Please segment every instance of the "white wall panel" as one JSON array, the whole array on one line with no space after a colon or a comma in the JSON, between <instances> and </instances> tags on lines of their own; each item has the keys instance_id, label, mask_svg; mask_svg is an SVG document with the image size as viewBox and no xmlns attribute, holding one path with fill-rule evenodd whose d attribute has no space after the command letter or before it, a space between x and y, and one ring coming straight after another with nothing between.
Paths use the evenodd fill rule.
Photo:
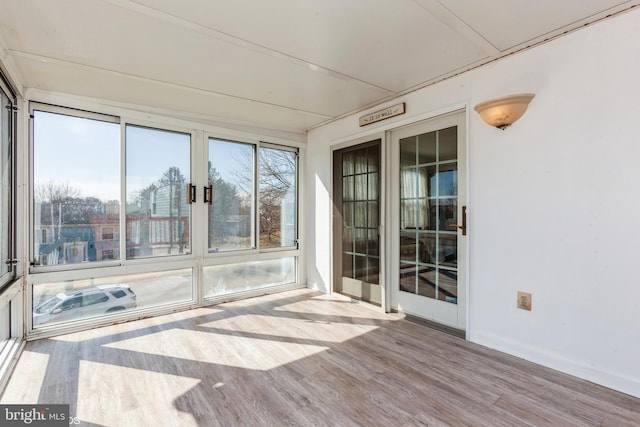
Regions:
<instances>
[{"instance_id":1,"label":"white wall panel","mask_svg":"<svg viewBox=\"0 0 640 427\"><path fill-rule=\"evenodd\" d=\"M309 132L309 157L316 160L308 165L307 180L316 184L309 189L308 202L317 208L307 230L310 247L309 284L320 289L330 289L330 249L326 238L330 233L330 145L363 133L374 132L441 112L452 105L469 105L469 240L470 248L469 339L640 397L640 345L638 323L639 282L637 276L640 199L638 194L640 146L637 136L639 131L640 47L632 35L640 33L640 11L632 11L557 40L411 94L391 103L406 101L407 114L361 129L355 115ZM503 132L483 124L471 107L482 101L522 91L537 94L524 117ZM516 291L532 292L533 311L529 312L516 309Z\"/></svg>"}]
</instances>

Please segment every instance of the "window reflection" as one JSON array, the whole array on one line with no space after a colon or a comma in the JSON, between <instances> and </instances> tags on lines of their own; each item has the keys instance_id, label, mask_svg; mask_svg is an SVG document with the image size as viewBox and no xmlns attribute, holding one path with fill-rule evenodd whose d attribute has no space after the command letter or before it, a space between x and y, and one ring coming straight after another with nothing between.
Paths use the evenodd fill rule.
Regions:
<instances>
[{"instance_id":1,"label":"window reflection","mask_svg":"<svg viewBox=\"0 0 640 427\"><path fill-rule=\"evenodd\" d=\"M184 302L192 300L193 269L182 269L121 276L101 277L34 284L32 288L33 296L32 320L34 328L42 326L99 317L167 304Z\"/></svg>"}]
</instances>

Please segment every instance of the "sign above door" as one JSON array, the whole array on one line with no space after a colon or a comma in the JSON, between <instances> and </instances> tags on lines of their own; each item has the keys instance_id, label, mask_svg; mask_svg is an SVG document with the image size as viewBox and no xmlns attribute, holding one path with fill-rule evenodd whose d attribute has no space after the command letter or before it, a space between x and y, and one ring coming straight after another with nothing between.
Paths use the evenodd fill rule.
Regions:
<instances>
[{"instance_id":1,"label":"sign above door","mask_svg":"<svg viewBox=\"0 0 640 427\"><path fill-rule=\"evenodd\" d=\"M405 103L401 103L392 106L385 109L374 112L360 117L359 122L360 127L361 127L396 116L401 115L405 113Z\"/></svg>"}]
</instances>

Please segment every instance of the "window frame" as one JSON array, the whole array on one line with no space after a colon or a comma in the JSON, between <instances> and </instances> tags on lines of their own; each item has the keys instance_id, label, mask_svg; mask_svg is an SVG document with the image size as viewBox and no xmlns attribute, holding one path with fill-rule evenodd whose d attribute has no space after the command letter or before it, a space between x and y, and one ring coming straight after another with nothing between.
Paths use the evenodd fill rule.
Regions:
<instances>
[{"instance_id":1,"label":"window frame","mask_svg":"<svg viewBox=\"0 0 640 427\"><path fill-rule=\"evenodd\" d=\"M2 182L2 186L6 186L7 193L1 192L2 214L1 222L6 222L6 229L2 231L4 241L2 245L6 251L0 261L8 269L0 274L0 389L8 381L13 364L25 345L24 334L24 295L21 277L24 273L22 266L18 264L20 251L23 247L17 239L19 235L17 227L23 219L17 205L20 177L18 173L18 159L20 155L17 141L19 124L18 119L23 115L18 113L19 103L17 92L12 87L0 62L0 100L6 98L7 106L1 101L0 106L8 121L1 121L0 138L0 145L2 149L8 156L7 161L8 167L6 171L7 182Z\"/></svg>"},{"instance_id":2,"label":"window frame","mask_svg":"<svg viewBox=\"0 0 640 427\"><path fill-rule=\"evenodd\" d=\"M16 142L17 138L17 130L18 114L17 116L18 102L17 95L8 82L2 70L0 70L0 91L8 100L10 104L6 106L2 105L0 108L6 108L10 111L7 115L8 119L8 126L7 133L8 139L9 170L7 174L9 182L7 187L9 194L6 195L6 200L1 201L7 204L7 211L2 214L6 215L7 229L3 231L7 234L7 250L6 259L0 259L2 263L8 262L9 267L6 272L0 275L0 294L11 287L12 282L17 276L17 245L16 238L17 234L16 227L16 194L17 162L16 158L17 150Z\"/></svg>"},{"instance_id":3,"label":"window frame","mask_svg":"<svg viewBox=\"0 0 640 427\"><path fill-rule=\"evenodd\" d=\"M209 140L213 139L226 142L253 145L253 151L253 192L252 196L253 204L251 218L254 237L254 246L251 248L210 252L208 239L209 225L208 212L205 220L206 224L206 232L203 255L205 260L223 259L229 257L240 257L250 255L258 256L245 260L249 261L258 260L266 260L290 256L300 257L300 247L299 243L300 237L300 219L299 215L300 209L300 151L299 147L256 140L222 137L207 133L204 138L206 145L206 158L209 159ZM294 244L290 246L266 248L262 248L260 244L260 148L265 148L290 152L295 154L295 211ZM222 262L210 262L205 265L216 265Z\"/></svg>"},{"instance_id":4,"label":"window frame","mask_svg":"<svg viewBox=\"0 0 640 427\"><path fill-rule=\"evenodd\" d=\"M205 205L205 219L204 219L206 234L204 243L205 247L203 253L206 258L216 257L237 256L241 256L244 254L252 254L258 252L258 244L259 236L257 222L258 208L257 191L258 187L257 176L257 172L258 142L238 139L223 138L208 134L205 138L207 164L211 153L209 152L210 142L213 139L221 142L245 145L251 147L252 153L251 170L252 176L251 195L251 211L250 215L251 227L251 247L218 251L210 251L209 242L209 235L211 231L209 228L210 223L209 212L209 205ZM205 168L207 186L213 185L209 180L208 164Z\"/></svg>"},{"instance_id":5,"label":"window frame","mask_svg":"<svg viewBox=\"0 0 640 427\"><path fill-rule=\"evenodd\" d=\"M21 150L25 145L18 146L18 136L22 137L20 124L24 115L20 108L23 104L21 99L13 88L8 74L0 61L0 92L8 100L8 105L0 105L4 112L6 107L7 127L6 131L7 145L2 147L8 155L8 167L6 171L7 181L7 193L3 202L7 210L2 209L2 220L6 222L6 227L3 231L6 235L6 252L0 260L4 265L8 266L7 270L0 275L0 326L3 330L0 339L0 390L8 380L12 367L25 345L24 335L25 331L24 324L25 309L24 302L23 281L21 277L25 274L24 261L20 255L23 251L25 242L18 239L24 235L18 231L24 227L24 215L19 205L25 196L17 191L22 182Z\"/></svg>"},{"instance_id":6,"label":"window frame","mask_svg":"<svg viewBox=\"0 0 640 427\"><path fill-rule=\"evenodd\" d=\"M33 274L43 272L66 271L100 268L100 267L121 265L121 260L99 260L89 263L76 263L52 265L35 265L35 245L36 241L35 218L35 195L34 162L35 142L34 138L35 122L35 112L37 111L77 118L81 118L117 124L121 126L121 121L120 117L114 115L92 112L75 108L58 106L34 101L29 101L29 169L28 173L29 195L29 222L24 226L28 228L28 241L26 245L28 248L29 273ZM122 214L122 200L120 200L120 217ZM122 165L120 165L120 174L122 178Z\"/></svg>"},{"instance_id":7,"label":"window frame","mask_svg":"<svg viewBox=\"0 0 640 427\"><path fill-rule=\"evenodd\" d=\"M109 241L114 240L115 235L116 235L114 227L114 226L109 225L111 226L103 226L101 229L101 240L105 240ZM106 230L111 230L108 232L104 230Z\"/></svg>"},{"instance_id":8,"label":"window frame","mask_svg":"<svg viewBox=\"0 0 640 427\"><path fill-rule=\"evenodd\" d=\"M187 182L192 184L197 181L197 167L195 163L198 158L196 146L197 136L193 129L183 128L164 124L130 120L121 118L121 192L120 241L121 255L119 260L123 266L129 265L163 263L170 261L185 259L192 260L196 258L195 231L196 204L190 204L189 221L189 246L190 252L182 254L176 253L169 256L129 257L128 250L126 246L128 236L127 231L127 214L126 210L127 198L127 151L127 128L131 127L155 131L185 135L189 135L189 178ZM157 192L153 192L152 212L157 215ZM189 195L185 193L188 199Z\"/></svg>"}]
</instances>

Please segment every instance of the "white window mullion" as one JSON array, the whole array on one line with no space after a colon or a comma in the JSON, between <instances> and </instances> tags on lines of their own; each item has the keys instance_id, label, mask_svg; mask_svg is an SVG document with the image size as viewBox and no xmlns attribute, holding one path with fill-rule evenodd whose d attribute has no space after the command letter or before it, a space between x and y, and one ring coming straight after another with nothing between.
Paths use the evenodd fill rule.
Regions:
<instances>
[{"instance_id":1,"label":"white window mullion","mask_svg":"<svg viewBox=\"0 0 640 427\"><path fill-rule=\"evenodd\" d=\"M260 239L261 228L260 223L260 211L261 207L260 194L260 150L261 144L254 146L254 152L253 173L254 181L253 198L254 196L253 204L255 207L252 212L252 224L254 224L253 231L252 231L256 249L260 252L261 248Z\"/></svg>"},{"instance_id":2,"label":"white window mullion","mask_svg":"<svg viewBox=\"0 0 640 427\"><path fill-rule=\"evenodd\" d=\"M207 174L208 164L202 159L208 159L207 145L205 135L203 131L199 130L192 132L192 154L191 163L192 175L191 184L195 187L196 201L191 204L191 236L192 246L195 257L193 284L193 292L194 298L198 304L202 304L203 298L203 290L202 260L207 252L208 243L206 238L208 231L208 203L204 203L204 197L205 187L209 185ZM192 197L189 193L188 197Z\"/></svg>"},{"instance_id":3,"label":"white window mullion","mask_svg":"<svg viewBox=\"0 0 640 427\"><path fill-rule=\"evenodd\" d=\"M121 196L120 211L120 257L119 257L121 265L125 265L127 258L127 241L126 216L126 176L126 124L122 120L120 127L120 135L121 139L120 144L120 162L121 166L120 175L120 192Z\"/></svg>"}]
</instances>

